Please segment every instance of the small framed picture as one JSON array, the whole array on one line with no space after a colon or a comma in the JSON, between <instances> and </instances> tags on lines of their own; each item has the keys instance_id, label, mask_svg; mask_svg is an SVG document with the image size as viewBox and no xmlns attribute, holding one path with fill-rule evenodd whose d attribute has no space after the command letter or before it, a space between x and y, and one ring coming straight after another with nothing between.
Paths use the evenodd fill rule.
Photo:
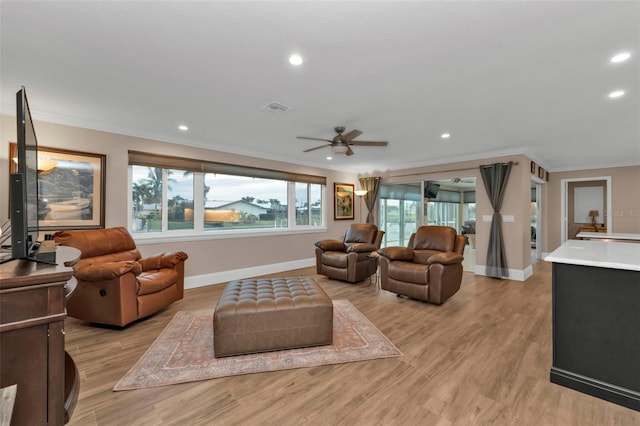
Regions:
<instances>
[{"instance_id":1,"label":"small framed picture","mask_svg":"<svg viewBox=\"0 0 640 426\"><path fill-rule=\"evenodd\" d=\"M536 173L536 167L537 167L535 162L533 161L531 161L530 166L530 173L535 175Z\"/></svg>"},{"instance_id":2,"label":"small framed picture","mask_svg":"<svg viewBox=\"0 0 640 426\"><path fill-rule=\"evenodd\" d=\"M538 176L540 179L544 179L545 175L545 172L543 168L539 166L538 169Z\"/></svg>"},{"instance_id":3,"label":"small framed picture","mask_svg":"<svg viewBox=\"0 0 640 426\"><path fill-rule=\"evenodd\" d=\"M334 183L334 220L354 220L354 184Z\"/></svg>"}]
</instances>

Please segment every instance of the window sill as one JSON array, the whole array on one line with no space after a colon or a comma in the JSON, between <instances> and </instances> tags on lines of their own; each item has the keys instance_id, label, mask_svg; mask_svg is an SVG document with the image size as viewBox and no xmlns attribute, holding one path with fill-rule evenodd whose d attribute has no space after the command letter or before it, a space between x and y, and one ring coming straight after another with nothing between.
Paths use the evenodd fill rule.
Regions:
<instances>
[{"instance_id":1,"label":"window sill","mask_svg":"<svg viewBox=\"0 0 640 426\"><path fill-rule=\"evenodd\" d=\"M209 231L192 231L188 232L182 231L151 232L147 233L131 233L137 245L168 243L180 241L191 241L218 240L242 238L253 238L305 234L322 233L327 232L327 227L312 227L306 228L302 227L298 227L294 229L271 229L267 228L263 229L241 230Z\"/></svg>"}]
</instances>

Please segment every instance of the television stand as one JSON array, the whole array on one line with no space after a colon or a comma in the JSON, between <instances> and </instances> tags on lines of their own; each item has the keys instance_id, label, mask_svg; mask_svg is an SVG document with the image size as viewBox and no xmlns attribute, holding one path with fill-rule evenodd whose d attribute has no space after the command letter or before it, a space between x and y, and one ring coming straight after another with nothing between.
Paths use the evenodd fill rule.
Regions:
<instances>
[{"instance_id":1,"label":"television stand","mask_svg":"<svg viewBox=\"0 0 640 426\"><path fill-rule=\"evenodd\" d=\"M17 259L13 258L4 259L0 260L0 264L7 263L14 260L22 260L47 265L56 266L56 245L54 241L50 240L46 240L38 244L36 248L32 251L29 257Z\"/></svg>"},{"instance_id":2,"label":"television stand","mask_svg":"<svg viewBox=\"0 0 640 426\"><path fill-rule=\"evenodd\" d=\"M80 258L80 251L70 247L57 247L57 257L61 264L54 266L41 266L34 262L22 259L0 265L0 371L0 388L17 384L18 388L14 405L12 424L63 425L71 415L78 397L79 378L73 359L65 352L64 329L64 320L66 316L66 301L75 287L72 265Z\"/></svg>"}]
</instances>

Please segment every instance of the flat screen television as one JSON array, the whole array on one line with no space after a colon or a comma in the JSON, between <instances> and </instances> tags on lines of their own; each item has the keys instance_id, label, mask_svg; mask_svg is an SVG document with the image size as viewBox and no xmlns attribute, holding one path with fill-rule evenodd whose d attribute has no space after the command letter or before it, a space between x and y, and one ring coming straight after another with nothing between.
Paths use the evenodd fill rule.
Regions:
<instances>
[{"instance_id":1,"label":"flat screen television","mask_svg":"<svg viewBox=\"0 0 640 426\"><path fill-rule=\"evenodd\" d=\"M11 174L9 183L10 203L11 237L11 259L33 259L38 235L38 161L37 140L31 116L25 88L23 87L16 93L17 131L17 158L9 161L17 161L17 173Z\"/></svg>"},{"instance_id":2,"label":"flat screen television","mask_svg":"<svg viewBox=\"0 0 640 426\"><path fill-rule=\"evenodd\" d=\"M430 181L425 182L424 197L427 199L435 199L437 196L439 189L440 185Z\"/></svg>"}]
</instances>

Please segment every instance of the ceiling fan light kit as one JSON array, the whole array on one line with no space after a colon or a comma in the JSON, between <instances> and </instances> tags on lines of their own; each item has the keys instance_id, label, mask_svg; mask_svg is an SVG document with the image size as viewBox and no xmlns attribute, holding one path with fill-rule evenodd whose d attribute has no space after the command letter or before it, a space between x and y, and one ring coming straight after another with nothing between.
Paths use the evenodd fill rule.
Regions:
<instances>
[{"instance_id":1,"label":"ceiling fan light kit","mask_svg":"<svg viewBox=\"0 0 640 426\"><path fill-rule=\"evenodd\" d=\"M363 133L362 131L355 129L343 134L346 129L342 126L335 126L334 131L338 134L331 139L327 139L301 136L297 136L298 139L313 140L323 141L328 143L305 150L303 152L308 152L327 147L330 147L335 154L344 154L348 156L355 154L351 147L352 146L366 146L383 147L388 145L388 141L354 141L354 139Z\"/></svg>"}]
</instances>

